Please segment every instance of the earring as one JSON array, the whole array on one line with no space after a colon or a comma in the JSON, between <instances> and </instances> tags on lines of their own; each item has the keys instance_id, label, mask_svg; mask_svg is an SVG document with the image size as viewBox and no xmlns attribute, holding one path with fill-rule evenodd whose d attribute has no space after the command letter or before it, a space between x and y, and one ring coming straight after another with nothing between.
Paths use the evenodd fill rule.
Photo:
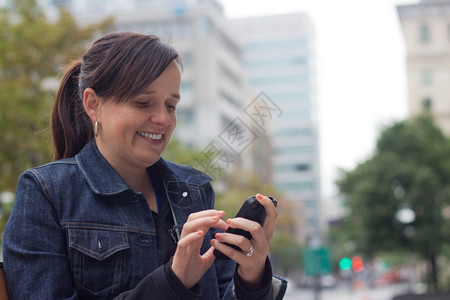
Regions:
<instances>
[{"instance_id":1,"label":"earring","mask_svg":"<svg viewBox=\"0 0 450 300\"><path fill-rule=\"evenodd\" d=\"M98 123L99 122L95 121L94 128L94 136L97 137L98 137Z\"/></svg>"}]
</instances>

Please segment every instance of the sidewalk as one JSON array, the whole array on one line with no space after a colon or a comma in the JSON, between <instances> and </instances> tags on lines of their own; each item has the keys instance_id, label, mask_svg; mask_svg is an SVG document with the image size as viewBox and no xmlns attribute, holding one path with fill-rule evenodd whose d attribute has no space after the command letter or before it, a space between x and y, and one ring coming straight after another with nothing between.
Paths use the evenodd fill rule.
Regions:
<instances>
[{"instance_id":1,"label":"sidewalk","mask_svg":"<svg viewBox=\"0 0 450 300\"><path fill-rule=\"evenodd\" d=\"M355 291L350 289L348 286L339 286L333 289L325 289L321 291L318 299L323 300L393 300L393 297L397 295L406 293L408 290L408 284L396 284L394 285L389 285L377 288L369 289L363 289ZM284 300L316 300L313 289L301 289L289 286L286 294ZM398 299L401 300L411 300L409 299Z\"/></svg>"},{"instance_id":2,"label":"sidewalk","mask_svg":"<svg viewBox=\"0 0 450 300\"><path fill-rule=\"evenodd\" d=\"M450 299L450 293L435 293L431 294L426 294L414 295L410 294L400 295L393 298L393 300L446 300Z\"/></svg>"}]
</instances>

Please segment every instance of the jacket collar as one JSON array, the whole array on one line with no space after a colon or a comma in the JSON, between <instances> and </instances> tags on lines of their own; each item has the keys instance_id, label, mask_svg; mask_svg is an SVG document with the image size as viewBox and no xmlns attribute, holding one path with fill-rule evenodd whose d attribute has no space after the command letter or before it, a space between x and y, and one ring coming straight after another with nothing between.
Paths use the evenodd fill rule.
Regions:
<instances>
[{"instance_id":1,"label":"jacket collar","mask_svg":"<svg viewBox=\"0 0 450 300\"><path fill-rule=\"evenodd\" d=\"M132 191L132 188L128 186L102 155L97 148L94 138L83 147L83 148L75 157L77 164L84 175L90 187L94 193L102 195L111 195L120 193L128 190ZM178 165L160 158L161 159L147 169L152 174L156 174L165 180L184 182L194 185L202 185L212 180L210 176L195 169L189 166Z\"/></svg>"}]
</instances>

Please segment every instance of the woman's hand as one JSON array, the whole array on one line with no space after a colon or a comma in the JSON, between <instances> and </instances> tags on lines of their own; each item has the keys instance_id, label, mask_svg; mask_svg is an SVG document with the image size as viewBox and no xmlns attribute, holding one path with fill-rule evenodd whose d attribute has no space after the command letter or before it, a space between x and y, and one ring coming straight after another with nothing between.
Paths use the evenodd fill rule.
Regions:
<instances>
[{"instance_id":1,"label":"woman's hand","mask_svg":"<svg viewBox=\"0 0 450 300\"><path fill-rule=\"evenodd\" d=\"M190 289L197 283L214 262L213 248L211 247L207 252L200 256L200 251L203 240L205 234L211 227L218 228L224 231L228 228L227 224L221 219L226 214L222 211L212 210L205 210L190 215L187 221L183 226L180 239L178 242L176 251L172 263L172 270L185 286Z\"/></svg>"},{"instance_id":2,"label":"woman's hand","mask_svg":"<svg viewBox=\"0 0 450 300\"><path fill-rule=\"evenodd\" d=\"M263 274L270 243L274 233L276 221L278 213L270 198L257 193L256 198L265 208L267 213L263 228L259 223L242 218L227 219L229 227L242 229L251 233L252 237L251 241L240 235L225 233L219 233L214 237L217 239L211 241L213 246L239 264L237 271L241 279L248 285L257 288L262 285ZM234 244L245 251L238 251L222 243ZM253 247L252 253L245 253Z\"/></svg>"}]
</instances>

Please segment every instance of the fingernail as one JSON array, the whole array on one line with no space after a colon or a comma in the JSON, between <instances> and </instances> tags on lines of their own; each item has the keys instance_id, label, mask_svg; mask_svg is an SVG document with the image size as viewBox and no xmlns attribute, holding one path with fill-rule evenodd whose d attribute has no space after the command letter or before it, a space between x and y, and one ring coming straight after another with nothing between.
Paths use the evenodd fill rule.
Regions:
<instances>
[{"instance_id":1,"label":"fingernail","mask_svg":"<svg viewBox=\"0 0 450 300\"><path fill-rule=\"evenodd\" d=\"M201 230L197 231L198 236L199 235L202 235L204 233L202 232L204 231Z\"/></svg>"},{"instance_id":2,"label":"fingernail","mask_svg":"<svg viewBox=\"0 0 450 300\"><path fill-rule=\"evenodd\" d=\"M220 218L217 216L212 216L211 219L215 221L216 221Z\"/></svg>"},{"instance_id":3,"label":"fingernail","mask_svg":"<svg viewBox=\"0 0 450 300\"><path fill-rule=\"evenodd\" d=\"M227 224L231 224L231 219L227 219L226 222Z\"/></svg>"},{"instance_id":4,"label":"fingernail","mask_svg":"<svg viewBox=\"0 0 450 300\"><path fill-rule=\"evenodd\" d=\"M216 239L218 239L220 235L219 233L216 233L215 236Z\"/></svg>"},{"instance_id":5,"label":"fingernail","mask_svg":"<svg viewBox=\"0 0 450 300\"><path fill-rule=\"evenodd\" d=\"M263 195L259 194L257 194L256 197L257 199L262 200L263 199Z\"/></svg>"},{"instance_id":6,"label":"fingernail","mask_svg":"<svg viewBox=\"0 0 450 300\"><path fill-rule=\"evenodd\" d=\"M214 239L211 239L210 243L212 244L210 245L213 245L215 241Z\"/></svg>"}]
</instances>

